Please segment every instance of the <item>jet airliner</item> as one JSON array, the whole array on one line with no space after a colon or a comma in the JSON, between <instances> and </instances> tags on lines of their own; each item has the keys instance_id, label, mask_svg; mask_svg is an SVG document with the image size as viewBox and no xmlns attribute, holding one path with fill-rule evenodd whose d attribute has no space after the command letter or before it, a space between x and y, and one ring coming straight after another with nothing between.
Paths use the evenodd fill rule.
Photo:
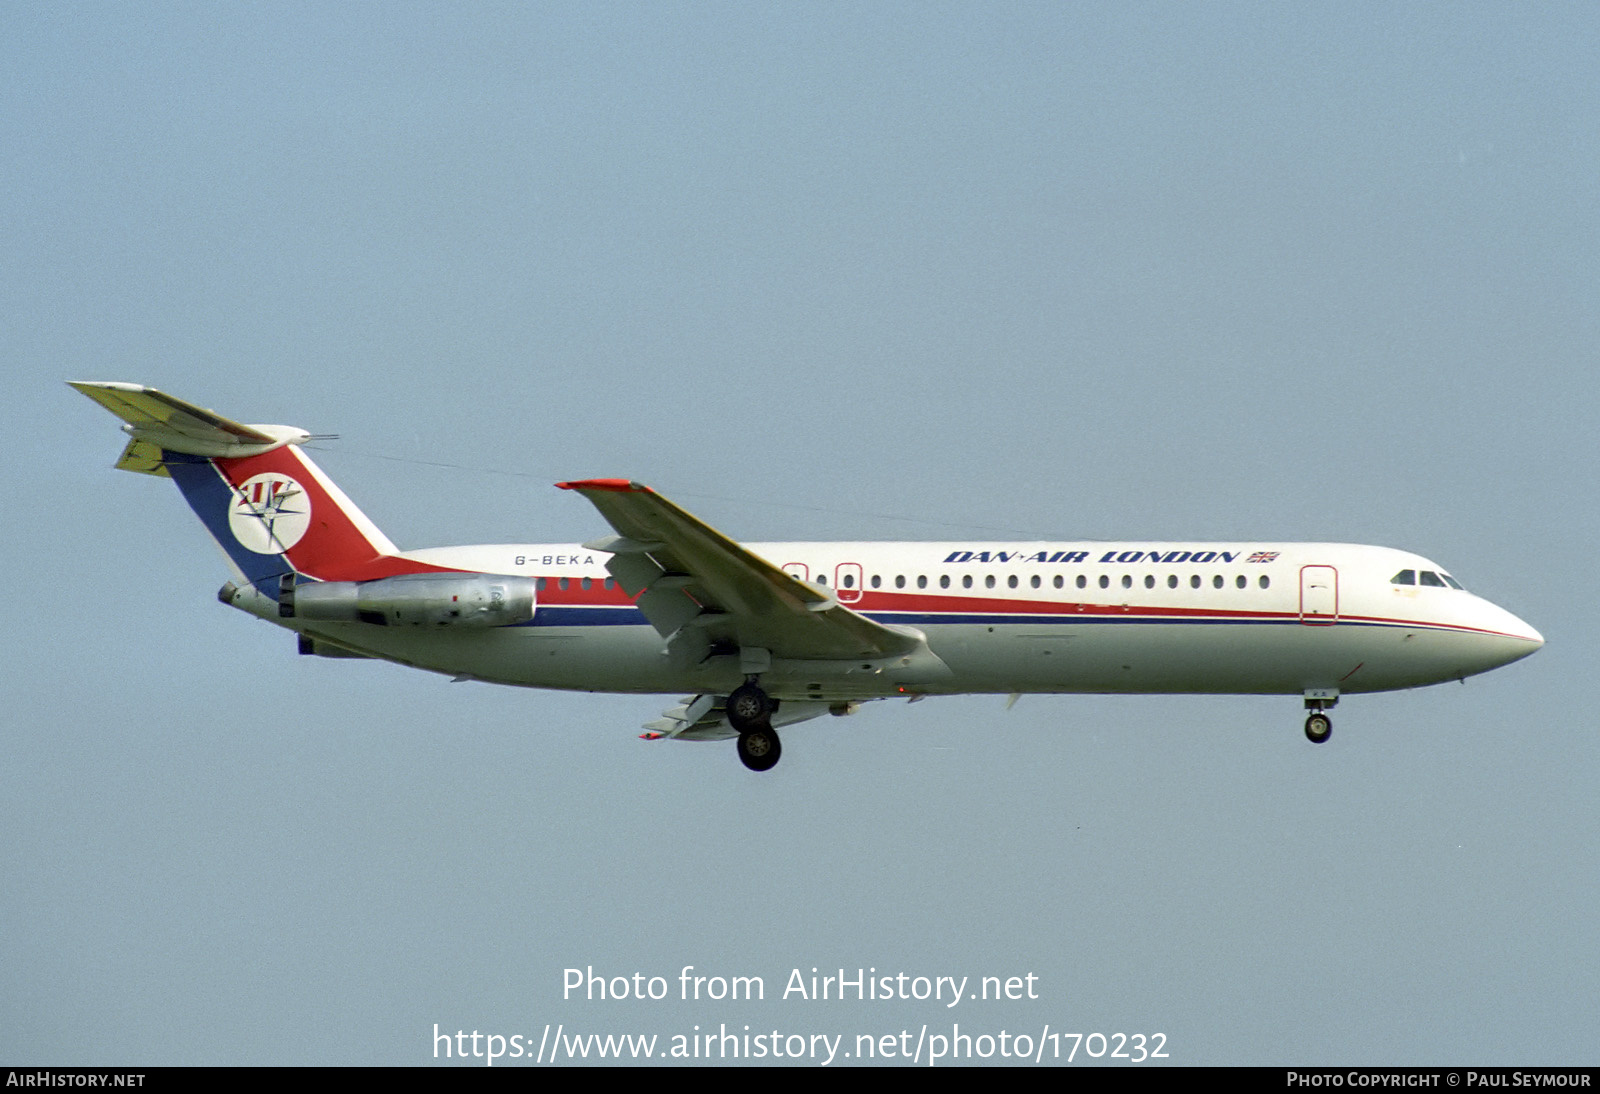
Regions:
<instances>
[{"instance_id":1,"label":"jet airliner","mask_svg":"<svg viewBox=\"0 0 1600 1094\"><path fill-rule=\"evenodd\" d=\"M398 549L300 449L313 435L294 427L243 424L140 384L72 381L70 385L123 419L129 439L116 468L171 478L230 561L234 576L219 591L221 601L297 633L300 654L382 659L467 679L530 687L629 693L689 693L645 728L646 739L735 740L740 761L757 772L773 768L780 756L778 728L820 716L852 714L866 700L978 693L1211 693L1294 695L1304 700L1306 738L1320 744L1331 736L1330 710L1344 694L1409 688L1466 678L1526 657L1544 642L1521 618L1465 590L1444 568L1416 554L1372 545L1273 542L738 543L646 486L623 478L558 482L591 502L611 531L582 543Z\"/></svg>"}]
</instances>

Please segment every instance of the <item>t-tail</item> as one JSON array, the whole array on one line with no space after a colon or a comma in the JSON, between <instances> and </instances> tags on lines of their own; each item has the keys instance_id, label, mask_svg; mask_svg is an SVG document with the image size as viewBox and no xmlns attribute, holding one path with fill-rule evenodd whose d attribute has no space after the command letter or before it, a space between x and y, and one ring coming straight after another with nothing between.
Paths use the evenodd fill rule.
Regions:
<instances>
[{"instance_id":1,"label":"t-tail","mask_svg":"<svg viewBox=\"0 0 1600 1094\"><path fill-rule=\"evenodd\" d=\"M294 585L302 577L325 581L362 581L429 568L398 558L397 548L298 447L314 437L303 430L287 426L242 424L149 387L116 382L68 382L123 420L130 439L116 468L171 478L244 580L275 600L282 585Z\"/></svg>"}]
</instances>

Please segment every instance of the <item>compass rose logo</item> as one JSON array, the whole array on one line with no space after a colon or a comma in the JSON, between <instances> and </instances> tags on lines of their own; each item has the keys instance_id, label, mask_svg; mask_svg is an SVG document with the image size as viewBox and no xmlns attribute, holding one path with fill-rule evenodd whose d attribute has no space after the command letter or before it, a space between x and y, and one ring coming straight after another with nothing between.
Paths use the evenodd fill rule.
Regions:
<instances>
[{"instance_id":1,"label":"compass rose logo","mask_svg":"<svg viewBox=\"0 0 1600 1094\"><path fill-rule=\"evenodd\" d=\"M295 479L279 473L269 472L248 479L236 489L229 513L229 525L234 536L246 549L259 554L276 554L286 551L301 539L310 525L310 500L303 488Z\"/></svg>"}]
</instances>

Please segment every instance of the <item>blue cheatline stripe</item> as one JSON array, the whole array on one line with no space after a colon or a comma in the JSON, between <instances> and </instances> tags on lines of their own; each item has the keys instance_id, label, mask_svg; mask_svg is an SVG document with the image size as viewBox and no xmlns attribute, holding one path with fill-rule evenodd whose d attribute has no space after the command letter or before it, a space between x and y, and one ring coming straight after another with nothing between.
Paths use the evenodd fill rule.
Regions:
<instances>
[{"instance_id":1,"label":"blue cheatline stripe","mask_svg":"<svg viewBox=\"0 0 1600 1094\"><path fill-rule=\"evenodd\" d=\"M564 627L648 625L643 613L634 606L612 607L599 607L537 604L534 619L519 626L553 626Z\"/></svg>"},{"instance_id":2,"label":"blue cheatline stripe","mask_svg":"<svg viewBox=\"0 0 1600 1094\"><path fill-rule=\"evenodd\" d=\"M233 536L228 516L235 501L235 492L208 458L163 451L164 464L191 507L212 536L247 579L262 593L276 600L279 575L293 570L287 558L280 554L264 555L248 550Z\"/></svg>"}]
</instances>

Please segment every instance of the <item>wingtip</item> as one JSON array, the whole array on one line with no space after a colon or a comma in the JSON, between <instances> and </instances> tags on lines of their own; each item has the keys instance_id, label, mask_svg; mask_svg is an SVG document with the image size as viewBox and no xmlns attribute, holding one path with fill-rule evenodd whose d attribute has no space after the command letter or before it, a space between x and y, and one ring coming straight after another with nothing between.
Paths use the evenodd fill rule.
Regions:
<instances>
[{"instance_id":1,"label":"wingtip","mask_svg":"<svg viewBox=\"0 0 1600 1094\"><path fill-rule=\"evenodd\" d=\"M82 393L88 394L92 391L115 391L129 393L146 393L154 390L143 385L124 382L94 381L65 381L69 386Z\"/></svg>"},{"instance_id":2,"label":"wingtip","mask_svg":"<svg viewBox=\"0 0 1600 1094\"><path fill-rule=\"evenodd\" d=\"M560 482L555 484L559 489L585 491L630 492L649 492L649 488L641 484L624 479L591 479Z\"/></svg>"}]
</instances>

